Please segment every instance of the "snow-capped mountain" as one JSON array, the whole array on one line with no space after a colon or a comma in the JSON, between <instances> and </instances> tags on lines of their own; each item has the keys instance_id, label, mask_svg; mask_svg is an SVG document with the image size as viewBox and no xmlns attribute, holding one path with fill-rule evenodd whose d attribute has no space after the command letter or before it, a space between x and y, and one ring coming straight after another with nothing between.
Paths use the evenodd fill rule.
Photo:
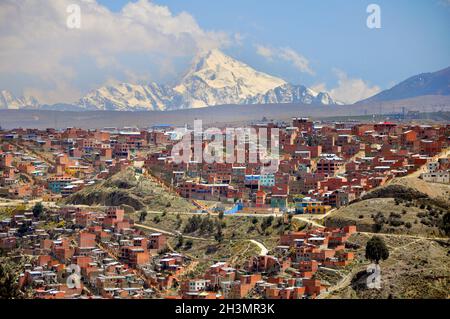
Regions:
<instances>
[{"instance_id":1,"label":"snow-capped mountain","mask_svg":"<svg viewBox=\"0 0 450 319\"><path fill-rule=\"evenodd\" d=\"M250 98L251 99L246 100L246 104L274 104L293 103L310 104L329 105L340 104L331 98L329 94L324 92L318 93L302 85L297 85L285 84L270 90L264 94L257 95Z\"/></svg>"},{"instance_id":2,"label":"snow-capped mountain","mask_svg":"<svg viewBox=\"0 0 450 319\"><path fill-rule=\"evenodd\" d=\"M11 92L4 90L0 92L0 109L21 109L30 107L32 108L36 108L39 106L39 102L33 97L18 97L14 96Z\"/></svg>"},{"instance_id":3,"label":"snow-capped mountain","mask_svg":"<svg viewBox=\"0 0 450 319\"><path fill-rule=\"evenodd\" d=\"M106 86L91 92L80 100L78 104L81 108L88 110L106 110L127 111L131 110L138 111L162 111L176 109L183 103L180 95L169 87L159 85L155 83L151 83L147 85L137 85L123 83L111 86Z\"/></svg>"},{"instance_id":4,"label":"snow-capped mountain","mask_svg":"<svg viewBox=\"0 0 450 319\"><path fill-rule=\"evenodd\" d=\"M88 110L116 110L123 111L156 110L163 111L190 108L200 108L210 106L232 104L253 104L286 103L320 104L325 105L338 104L326 93L317 93L303 86L292 85L281 79L255 70L249 66L228 56L217 50L212 50L197 57L191 67L178 84L173 87L159 85L155 83L144 85L122 84L104 87L89 93L77 103L78 107Z\"/></svg>"},{"instance_id":5,"label":"snow-capped mountain","mask_svg":"<svg viewBox=\"0 0 450 319\"><path fill-rule=\"evenodd\" d=\"M191 67L178 84L170 86L151 83L142 85L123 83L115 85L105 86L90 92L73 105L73 111L87 110L142 111L164 111L191 108L200 108L210 106L232 104L245 104L294 103L327 105L338 104L326 93L319 93L300 85L292 85L281 79L255 70L246 64L229 57L218 50L212 50L197 57ZM61 104L40 106L36 100L31 98L17 98L5 90L0 96L0 108L23 108L30 107L54 110L61 109ZM64 110L71 110L70 105L64 104Z\"/></svg>"},{"instance_id":6,"label":"snow-capped mountain","mask_svg":"<svg viewBox=\"0 0 450 319\"><path fill-rule=\"evenodd\" d=\"M253 97L263 94L279 86L286 84L284 80L256 71L247 65L234 59L224 54L218 50L212 50L206 54L197 58L193 66L183 78L180 85L176 86L174 90L183 96L184 103L190 107L197 108L215 105L234 104L242 104Z\"/></svg>"}]
</instances>

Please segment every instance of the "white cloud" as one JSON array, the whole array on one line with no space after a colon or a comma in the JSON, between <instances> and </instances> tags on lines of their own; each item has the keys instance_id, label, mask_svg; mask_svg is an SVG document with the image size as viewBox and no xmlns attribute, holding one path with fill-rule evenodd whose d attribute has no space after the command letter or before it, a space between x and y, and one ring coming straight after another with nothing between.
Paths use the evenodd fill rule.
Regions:
<instances>
[{"instance_id":1,"label":"white cloud","mask_svg":"<svg viewBox=\"0 0 450 319\"><path fill-rule=\"evenodd\" d=\"M316 73L310 68L308 59L303 56L292 49L288 48L284 48L280 50L279 56L283 59L292 63L294 67L295 67L300 71L308 74L313 75Z\"/></svg>"},{"instance_id":2,"label":"white cloud","mask_svg":"<svg viewBox=\"0 0 450 319\"><path fill-rule=\"evenodd\" d=\"M235 33L234 36L234 40L235 44L239 45L243 45L244 41L247 36L246 34L239 33Z\"/></svg>"},{"instance_id":3,"label":"white cloud","mask_svg":"<svg viewBox=\"0 0 450 319\"><path fill-rule=\"evenodd\" d=\"M324 92L328 91L326 83L318 83L316 84L312 86L311 85L311 89L315 91L316 92Z\"/></svg>"},{"instance_id":4,"label":"white cloud","mask_svg":"<svg viewBox=\"0 0 450 319\"><path fill-rule=\"evenodd\" d=\"M318 83L310 88L317 92L329 92L334 99L349 104L356 102L374 95L380 92L382 90L377 86L372 86L362 79L356 78L349 78L345 72L335 68L333 71L338 79L338 85L334 88L328 89L326 83ZM290 48L276 48L260 45L255 45L256 53L270 61L274 61L276 59L281 59L291 63L295 68L304 73L315 75L314 70L310 67L310 63L308 59L302 55Z\"/></svg>"},{"instance_id":5,"label":"white cloud","mask_svg":"<svg viewBox=\"0 0 450 319\"><path fill-rule=\"evenodd\" d=\"M337 87L331 89L327 89L326 83L321 83L316 85L312 87L313 90L318 91L325 91L329 92L332 97L336 100L349 104L368 98L380 92L382 90L377 85L372 86L368 83L362 79L358 78L349 78L347 74L341 70L337 69L333 69L334 72L338 78L338 83Z\"/></svg>"},{"instance_id":6,"label":"white cloud","mask_svg":"<svg viewBox=\"0 0 450 319\"><path fill-rule=\"evenodd\" d=\"M256 45L256 50L257 54L271 61L275 59L281 59L290 63L298 70L303 73L308 73L306 74L314 75L315 73L311 67L310 68L310 63L308 59L302 55L291 48L287 47L274 49L266 46L260 45Z\"/></svg>"},{"instance_id":7,"label":"white cloud","mask_svg":"<svg viewBox=\"0 0 450 319\"><path fill-rule=\"evenodd\" d=\"M173 68L171 62L167 60L183 57L189 57L199 51L226 46L231 42L229 35L222 32L209 32L202 29L191 15L185 12L175 15L166 7L154 4L148 0L141 0L129 3L119 12L115 13L93 0L0 0L0 81L7 82L9 74L21 74L32 78L43 85L26 88L44 102L51 103L58 101L71 102L80 97L79 83L95 76L99 79L98 71L105 69L128 76L142 78L142 66L136 66L132 57L137 56L161 68ZM69 4L79 4L81 8L81 29L67 29L66 21L69 15L66 11ZM164 56L164 61L153 60L153 56ZM83 83L87 88L94 83ZM82 77L79 72L85 72ZM93 61L89 65L86 61ZM105 79L111 75L105 75Z\"/></svg>"},{"instance_id":8,"label":"white cloud","mask_svg":"<svg viewBox=\"0 0 450 319\"><path fill-rule=\"evenodd\" d=\"M260 45L256 45L257 54L261 56L270 60L272 60L274 55L274 51L270 48L265 46Z\"/></svg>"}]
</instances>

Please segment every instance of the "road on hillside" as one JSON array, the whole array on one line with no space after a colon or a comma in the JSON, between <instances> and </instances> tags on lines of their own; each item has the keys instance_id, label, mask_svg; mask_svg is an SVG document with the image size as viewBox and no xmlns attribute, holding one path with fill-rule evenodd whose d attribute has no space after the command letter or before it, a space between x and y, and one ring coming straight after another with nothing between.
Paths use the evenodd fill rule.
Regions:
<instances>
[{"instance_id":1,"label":"road on hillside","mask_svg":"<svg viewBox=\"0 0 450 319\"><path fill-rule=\"evenodd\" d=\"M179 234L164 230L140 224L135 224L136 227L148 230L157 232L168 235L174 237L175 237L181 234ZM255 240L251 239L252 240L248 240L259 247L261 251L259 256L265 256L268 254L269 250L261 243ZM212 240L203 238L191 236L183 235L184 238L194 240L205 241L209 242Z\"/></svg>"},{"instance_id":2,"label":"road on hillside","mask_svg":"<svg viewBox=\"0 0 450 319\"><path fill-rule=\"evenodd\" d=\"M256 245L261 249L260 256L267 256L269 251L263 244L257 241L252 239L253 240L248 240L251 242Z\"/></svg>"},{"instance_id":3,"label":"road on hillside","mask_svg":"<svg viewBox=\"0 0 450 319\"><path fill-rule=\"evenodd\" d=\"M362 234L370 236L382 236L389 237L402 238L419 239L434 240L432 241L438 240L449 241L450 239L450 238L442 237L430 237L417 235L399 234L378 233L366 232L359 232L357 233Z\"/></svg>"},{"instance_id":4,"label":"road on hillside","mask_svg":"<svg viewBox=\"0 0 450 319\"><path fill-rule=\"evenodd\" d=\"M184 235L180 233L176 233L152 227L146 225L138 224L134 224L135 227L144 229L152 231L157 232L168 235L174 237L181 235L183 236L183 238L195 240L204 241L211 241L211 240L203 238L190 236Z\"/></svg>"}]
</instances>

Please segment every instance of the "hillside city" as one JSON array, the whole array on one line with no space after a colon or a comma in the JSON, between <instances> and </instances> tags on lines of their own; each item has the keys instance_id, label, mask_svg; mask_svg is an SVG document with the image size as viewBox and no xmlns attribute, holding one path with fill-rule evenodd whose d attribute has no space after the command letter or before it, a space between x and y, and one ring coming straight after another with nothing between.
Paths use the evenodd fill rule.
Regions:
<instances>
[{"instance_id":1,"label":"hillside city","mask_svg":"<svg viewBox=\"0 0 450 319\"><path fill-rule=\"evenodd\" d=\"M351 286L355 295L370 293L356 283L370 262L381 260L367 255L367 241L379 233L390 249L390 259L398 258L407 263L420 257L404 257L419 244L437 254L444 249L435 240L445 241L449 233L448 188L450 184L449 134L450 124L427 125L390 122L316 122L306 118L294 118L287 122L262 121L251 125L256 131L278 129L280 154L277 172L265 173L263 164L249 162L248 156L245 163L208 163L191 160L177 164L171 152L180 139L173 125L157 125L147 129L128 128L80 129L17 129L0 131L0 241L2 273L10 272L17 281L10 292L26 298L51 299L93 298L150 299L307 299L336 297ZM433 269L435 261L427 260L428 266L418 261L409 267L429 272L427 279L437 297L447 297L449 284L440 282L449 276L447 267ZM403 283L397 283L387 292L391 297L416 296L417 291L401 290ZM204 151L212 141L204 137L201 147ZM383 256L381 267L394 267ZM440 196L431 196L431 189L441 190ZM396 269L408 275L411 269ZM245 148L250 148L252 141L246 141ZM189 134L193 131L187 126L183 129ZM225 127L218 129L225 134Z\"/></svg>"}]
</instances>

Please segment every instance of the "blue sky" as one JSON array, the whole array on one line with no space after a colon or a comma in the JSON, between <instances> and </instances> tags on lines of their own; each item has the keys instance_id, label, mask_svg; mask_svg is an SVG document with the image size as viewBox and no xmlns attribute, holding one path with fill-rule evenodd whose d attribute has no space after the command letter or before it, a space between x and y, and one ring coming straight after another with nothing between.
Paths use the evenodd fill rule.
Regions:
<instances>
[{"instance_id":1,"label":"blue sky","mask_svg":"<svg viewBox=\"0 0 450 319\"><path fill-rule=\"evenodd\" d=\"M384 88L415 74L430 71L434 71L450 66L450 6L443 0L375 0L370 1L358 0L347 1L335 0L283 0L279 1L243 0L212 1L208 0L156 0L155 3L167 6L176 14L185 11L191 13L202 28L209 30L221 30L232 33L239 33L244 36L243 45L224 49L225 52L252 65L257 68L294 82L301 82L312 85L323 81L330 85L336 83L333 67L344 71L351 77L358 77ZM316 72L315 76L300 74L287 63L270 63L256 54L254 46L259 44L275 47L290 47L308 58ZM371 2L381 6L382 29L369 29L366 25L367 14L366 9ZM129 1L121 0L102 0L101 2L113 10L119 10Z\"/></svg>"},{"instance_id":2,"label":"blue sky","mask_svg":"<svg viewBox=\"0 0 450 319\"><path fill-rule=\"evenodd\" d=\"M40 96L69 97L73 99L89 90L112 81L144 81L173 82L183 73L194 53L200 47L219 46L224 52L248 64L258 70L281 77L290 82L328 91L350 101L389 87L413 75L423 72L434 71L450 66L450 0L354 0L350 1L334 0L230 0L224 1L202 0L155 0L148 3L144 0L140 0L140 6L130 7L128 0L97 0L99 7L82 10L84 21L100 17L78 33L65 31L59 35L60 46L48 52L52 60L42 64L48 68L44 70L34 64L12 74L6 71L13 62L3 58L5 66L0 63L0 89L5 88L17 92L22 91ZM40 21L9 32L20 34L24 43L20 48L36 46L26 28L38 34L35 29L52 29ZM367 5L375 3L381 7L382 29L370 29L366 27ZM130 15L139 19L128 34L124 34L120 40L113 36L122 32ZM59 3L78 0L46 0L41 2L51 7L50 12L66 9ZM130 46L125 39L134 36L143 48ZM185 24L188 35L171 36L170 30L182 31ZM141 11L151 6L146 16L141 17ZM31 14L43 8L26 8ZM57 74L50 74L49 69L62 70ZM15 17L11 14L6 17L5 24ZM11 61L19 54L11 50ZM50 41L50 37L45 35L42 42ZM112 14L102 11L104 5ZM68 51L78 52L76 58ZM359 89L362 94L351 94ZM141 30L144 37L137 38ZM121 24L113 25L120 18ZM151 30L142 31L139 26ZM109 44L117 42L117 48ZM107 35L107 28L113 30Z\"/></svg>"}]
</instances>

